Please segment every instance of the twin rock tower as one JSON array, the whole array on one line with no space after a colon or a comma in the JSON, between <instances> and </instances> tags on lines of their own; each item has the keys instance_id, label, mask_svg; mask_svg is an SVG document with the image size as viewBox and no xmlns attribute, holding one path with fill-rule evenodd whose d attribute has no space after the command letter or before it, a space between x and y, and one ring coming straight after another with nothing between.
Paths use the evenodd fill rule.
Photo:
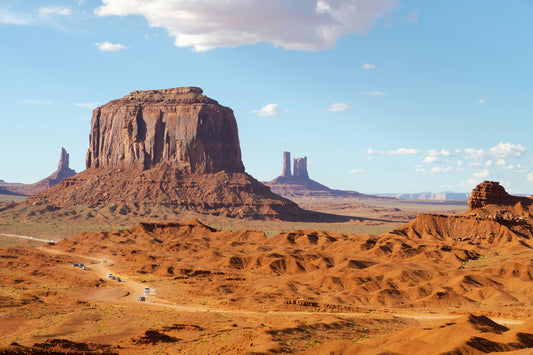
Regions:
<instances>
[{"instance_id":1,"label":"twin rock tower","mask_svg":"<svg viewBox=\"0 0 533 355\"><path fill-rule=\"evenodd\" d=\"M289 178L293 177L303 179L309 179L307 168L307 157L299 158L294 158L294 170L291 174L291 156L290 152L283 152L283 171L281 177Z\"/></svg>"}]
</instances>

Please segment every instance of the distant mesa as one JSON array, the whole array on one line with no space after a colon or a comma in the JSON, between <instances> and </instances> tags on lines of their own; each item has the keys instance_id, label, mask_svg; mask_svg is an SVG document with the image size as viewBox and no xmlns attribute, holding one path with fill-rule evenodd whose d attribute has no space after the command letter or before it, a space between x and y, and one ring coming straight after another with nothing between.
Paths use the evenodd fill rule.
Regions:
<instances>
[{"instance_id":1,"label":"distant mesa","mask_svg":"<svg viewBox=\"0 0 533 355\"><path fill-rule=\"evenodd\" d=\"M478 246L487 247L495 245L515 243L522 245L524 241L529 241L533 239L533 199L526 197L513 196L507 193L504 188L498 182L490 181L485 181L475 187L468 202L469 208L467 212L457 215L430 214L426 213L421 214L414 220L406 225L394 230L390 234L403 236L409 239L436 240L452 243L462 243L466 246Z\"/></svg>"},{"instance_id":2,"label":"distant mesa","mask_svg":"<svg viewBox=\"0 0 533 355\"><path fill-rule=\"evenodd\" d=\"M420 193L396 193L380 194L380 196L384 196L396 198L402 200L410 200L433 201L456 201L457 203L466 204L466 203L470 196L470 193L443 192L424 192Z\"/></svg>"},{"instance_id":3,"label":"distant mesa","mask_svg":"<svg viewBox=\"0 0 533 355\"><path fill-rule=\"evenodd\" d=\"M273 192L287 198L364 198L378 198L377 196L367 195L354 191L334 190L309 178L307 166L307 157L297 158L293 159L293 171L291 168L291 156L290 152L283 152L283 167L282 174L275 179L269 182L264 182Z\"/></svg>"},{"instance_id":4,"label":"distant mesa","mask_svg":"<svg viewBox=\"0 0 533 355\"><path fill-rule=\"evenodd\" d=\"M58 169L49 176L33 184L26 185L24 184L5 184L4 189L14 194L30 196L44 191L49 188L58 184L66 178L74 176L77 172L69 167L69 155L66 150L62 146L61 150L60 159L58 165Z\"/></svg>"},{"instance_id":5,"label":"distant mesa","mask_svg":"<svg viewBox=\"0 0 533 355\"><path fill-rule=\"evenodd\" d=\"M93 111L85 171L66 179L58 185L27 200L25 204L46 205L55 208L89 205L94 207L119 204L126 213L138 213L145 206L163 206L177 213L186 210L203 213L231 217L292 220L313 219L316 214L301 209L296 204L273 193L269 189L246 173L242 161L236 120L232 110L203 95L203 90L194 86L159 90L138 90L97 108Z\"/></svg>"}]
</instances>

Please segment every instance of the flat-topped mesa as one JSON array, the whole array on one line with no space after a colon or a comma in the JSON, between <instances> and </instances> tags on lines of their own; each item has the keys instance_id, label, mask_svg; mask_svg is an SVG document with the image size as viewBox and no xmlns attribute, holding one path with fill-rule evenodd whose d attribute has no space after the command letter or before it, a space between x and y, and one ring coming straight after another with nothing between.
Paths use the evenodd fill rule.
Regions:
<instances>
[{"instance_id":1,"label":"flat-topped mesa","mask_svg":"<svg viewBox=\"0 0 533 355\"><path fill-rule=\"evenodd\" d=\"M507 193L504 187L499 184L499 182L491 181L485 181L477 185L473 190L470 198L468 201L469 208L470 210L478 208L482 208L488 205L513 205L520 202L527 205L531 204L533 202L530 198L524 197L513 196Z\"/></svg>"},{"instance_id":2,"label":"flat-topped mesa","mask_svg":"<svg viewBox=\"0 0 533 355\"><path fill-rule=\"evenodd\" d=\"M239 142L237 124L232 110L205 96L199 87L182 87L159 90L137 90L120 99L114 100L94 110L91 122L90 143L86 160L86 168L93 168L121 166L149 169L161 163L166 163L185 172L196 173L209 173L225 170L231 172L244 172Z\"/></svg>"}]
</instances>

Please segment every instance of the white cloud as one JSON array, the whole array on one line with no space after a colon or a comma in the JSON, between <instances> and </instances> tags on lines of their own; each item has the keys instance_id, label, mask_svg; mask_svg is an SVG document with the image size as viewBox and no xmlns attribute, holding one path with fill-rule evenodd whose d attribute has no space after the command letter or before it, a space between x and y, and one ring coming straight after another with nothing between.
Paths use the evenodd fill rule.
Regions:
<instances>
[{"instance_id":1,"label":"white cloud","mask_svg":"<svg viewBox=\"0 0 533 355\"><path fill-rule=\"evenodd\" d=\"M528 175L527 173L526 180L529 182L533 182L533 173L529 173Z\"/></svg>"},{"instance_id":2,"label":"white cloud","mask_svg":"<svg viewBox=\"0 0 533 355\"><path fill-rule=\"evenodd\" d=\"M111 52L118 51L120 50L128 48L125 45L121 44L114 44L106 41L104 42L99 42L94 45L101 51L107 52Z\"/></svg>"},{"instance_id":3,"label":"white cloud","mask_svg":"<svg viewBox=\"0 0 533 355\"><path fill-rule=\"evenodd\" d=\"M419 151L414 149L406 148L400 148L393 151L389 151L388 154L391 155L414 155L419 154Z\"/></svg>"},{"instance_id":4,"label":"white cloud","mask_svg":"<svg viewBox=\"0 0 533 355\"><path fill-rule=\"evenodd\" d=\"M490 167L492 164L492 160L487 160L489 161L486 161L484 165L488 167Z\"/></svg>"},{"instance_id":5,"label":"white cloud","mask_svg":"<svg viewBox=\"0 0 533 355\"><path fill-rule=\"evenodd\" d=\"M262 108L261 109L252 111L252 113L254 113L261 117L279 116L277 115L279 115L281 111L285 111L277 104L268 104Z\"/></svg>"},{"instance_id":6,"label":"white cloud","mask_svg":"<svg viewBox=\"0 0 533 355\"><path fill-rule=\"evenodd\" d=\"M362 93L364 94L374 96L385 96L386 94L386 92L378 91L366 91Z\"/></svg>"},{"instance_id":7,"label":"white cloud","mask_svg":"<svg viewBox=\"0 0 533 355\"><path fill-rule=\"evenodd\" d=\"M93 109L100 105L98 104L100 103L75 103L76 106L89 109Z\"/></svg>"},{"instance_id":8,"label":"white cloud","mask_svg":"<svg viewBox=\"0 0 533 355\"><path fill-rule=\"evenodd\" d=\"M431 173L433 174L438 173L444 173L452 171L452 167L440 168L442 167L433 167L430 172Z\"/></svg>"},{"instance_id":9,"label":"white cloud","mask_svg":"<svg viewBox=\"0 0 533 355\"><path fill-rule=\"evenodd\" d=\"M440 155L441 154L442 156L446 156L446 157L451 155L450 151L445 149L441 149Z\"/></svg>"},{"instance_id":10,"label":"white cloud","mask_svg":"<svg viewBox=\"0 0 533 355\"><path fill-rule=\"evenodd\" d=\"M498 145L489 149L488 153L494 156L503 158L516 157L523 157L527 152L526 148L520 144L503 143L499 143Z\"/></svg>"},{"instance_id":11,"label":"white cloud","mask_svg":"<svg viewBox=\"0 0 533 355\"><path fill-rule=\"evenodd\" d=\"M351 175L352 174L365 172L365 170L363 169L353 169L351 170L350 171Z\"/></svg>"},{"instance_id":12,"label":"white cloud","mask_svg":"<svg viewBox=\"0 0 533 355\"><path fill-rule=\"evenodd\" d=\"M427 164L431 164L437 162L439 159L435 156L426 156L424 160L423 159L423 163Z\"/></svg>"},{"instance_id":13,"label":"white cloud","mask_svg":"<svg viewBox=\"0 0 533 355\"><path fill-rule=\"evenodd\" d=\"M371 69L376 69L376 66L368 63L366 63L362 65L360 69L366 70Z\"/></svg>"},{"instance_id":14,"label":"white cloud","mask_svg":"<svg viewBox=\"0 0 533 355\"><path fill-rule=\"evenodd\" d=\"M505 160L503 159L498 159L496 163L496 165L501 166L505 166L507 164Z\"/></svg>"},{"instance_id":15,"label":"white cloud","mask_svg":"<svg viewBox=\"0 0 533 355\"><path fill-rule=\"evenodd\" d=\"M345 111L350 110L352 109L351 102L346 102L348 103L333 103L329 106L328 111L333 112Z\"/></svg>"},{"instance_id":16,"label":"white cloud","mask_svg":"<svg viewBox=\"0 0 533 355\"><path fill-rule=\"evenodd\" d=\"M63 7L52 7L50 8L40 8L39 11L39 16L54 15L71 15L72 13L70 9Z\"/></svg>"},{"instance_id":17,"label":"white cloud","mask_svg":"<svg viewBox=\"0 0 533 355\"><path fill-rule=\"evenodd\" d=\"M517 164L515 168L514 170L513 168L513 172L522 173L524 173L528 171L528 169L520 164Z\"/></svg>"},{"instance_id":18,"label":"white cloud","mask_svg":"<svg viewBox=\"0 0 533 355\"><path fill-rule=\"evenodd\" d=\"M474 173L473 176L475 178L479 179L483 178L487 178L490 174L489 170L487 169L482 170L484 171Z\"/></svg>"},{"instance_id":19,"label":"white cloud","mask_svg":"<svg viewBox=\"0 0 533 355\"><path fill-rule=\"evenodd\" d=\"M6 9L0 9L0 24L22 25L30 25L32 21L30 19L23 15L15 13Z\"/></svg>"},{"instance_id":20,"label":"white cloud","mask_svg":"<svg viewBox=\"0 0 533 355\"><path fill-rule=\"evenodd\" d=\"M382 150L381 151L379 150L373 149L371 148L367 150L367 152L369 155L378 154L386 154L386 152Z\"/></svg>"},{"instance_id":21,"label":"white cloud","mask_svg":"<svg viewBox=\"0 0 533 355\"><path fill-rule=\"evenodd\" d=\"M35 105L50 105L54 104L54 102L49 100L23 100L22 102L26 104Z\"/></svg>"},{"instance_id":22,"label":"white cloud","mask_svg":"<svg viewBox=\"0 0 533 355\"><path fill-rule=\"evenodd\" d=\"M480 99L476 102L483 104L486 102L484 99Z\"/></svg>"},{"instance_id":23,"label":"white cloud","mask_svg":"<svg viewBox=\"0 0 533 355\"><path fill-rule=\"evenodd\" d=\"M396 0L319 0L315 1L259 0L190 0L186 1L164 0L103 0L103 5L94 11L99 16L111 16L140 15L145 17L151 27L164 27L175 40L175 45L179 47L193 47L195 51L204 51L220 47L231 47L255 44L261 42L270 42L276 47L281 47L288 50L301 50L312 51L333 48L340 37L354 33L361 35L369 33L379 18L386 16L400 5Z\"/></svg>"}]
</instances>

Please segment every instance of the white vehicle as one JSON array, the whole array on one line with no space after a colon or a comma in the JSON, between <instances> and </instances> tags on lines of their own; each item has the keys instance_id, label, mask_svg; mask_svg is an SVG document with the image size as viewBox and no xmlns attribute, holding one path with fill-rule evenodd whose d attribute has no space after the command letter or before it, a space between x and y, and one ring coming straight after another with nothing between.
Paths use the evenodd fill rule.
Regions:
<instances>
[{"instance_id":1,"label":"white vehicle","mask_svg":"<svg viewBox=\"0 0 533 355\"><path fill-rule=\"evenodd\" d=\"M149 294L150 292L150 288L149 287L145 287L144 292L145 294Z\"/></svg>"}]
</instances>

